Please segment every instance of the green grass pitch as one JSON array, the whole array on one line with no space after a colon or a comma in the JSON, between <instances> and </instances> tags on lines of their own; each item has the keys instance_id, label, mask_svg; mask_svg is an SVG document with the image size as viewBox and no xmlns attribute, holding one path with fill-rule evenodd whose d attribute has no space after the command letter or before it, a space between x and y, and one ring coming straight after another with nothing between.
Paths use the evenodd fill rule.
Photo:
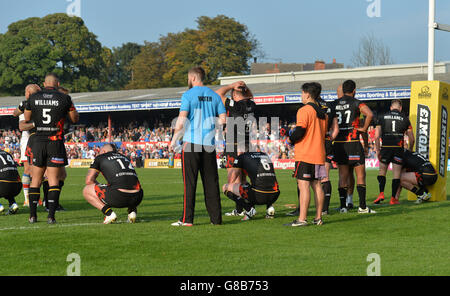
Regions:
<instances>
[{"instance_id":1,"label":"green grass pitch","mask_svg":"<svg viewBox=\"0 0 450 296\"><path fill-rule=\"evenodd\" d=\"M81 275L106 275L208 276L261 275L267 276L346 275L365 276L371 262L367 260L369 254L375 253L380 256L381 275L450 275L449 201L428 203L417 205L406 199L406 192L402 192L401 205L370 205L378 193L377 170L367 170L367 203L378 212L373 215L358 215L354 209L349 214L340 214L333 210L331 214L324 217L324 225L299 228L282 226L294 219L285 215L289 210L286 205L296 203L296 189L290 171L277 171L281 192L281 196L275 205L276 219L264 219L265 207L258 205L256 218L242 223L238 217L224 217L222 226L210 225L204 203L201 182L198 187L194 227L174 227L169 225L181 216L183 187L180 169L137 169L145 195L138 214L138 224L126 224L126 209L117 209L118 223L104 226L101 212L88 205L81 194L87 169L68 169L68 177L62 192L61 203L68 211L57 213L57 225L46 224L47 213L40 207L38 211L38 223L32 225L28 223L28 208L22 208L23 194L16 197L20 208L17 215L10 216L0 215L0 247L2 261L0 275L66 275L69 264L66 257L73 252L79 255ZM333 170L331 174L333 193L330 209L338 208L337 185L337 171ZM223 213L233 209L233 203L222 195ZM220 186L226 179L226 170L220 170ZM312 201L308 219L312 221L314 213L314 203ZM386 187L386 192L390 192L390 172ZM357 205L358 198L356 193L353 200ZM0 203L8 205L3 198Z\"/></svg>"}]
</instances>

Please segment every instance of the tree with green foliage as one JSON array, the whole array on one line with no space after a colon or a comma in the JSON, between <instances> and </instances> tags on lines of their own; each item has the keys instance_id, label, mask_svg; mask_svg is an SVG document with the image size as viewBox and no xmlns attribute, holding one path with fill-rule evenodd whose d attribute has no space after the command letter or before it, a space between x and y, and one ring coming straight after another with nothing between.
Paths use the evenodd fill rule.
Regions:
<instances>
[{"instance_id":1,"label":"tree with green foliage","mask_svg":"<svg viewBox=\"0 0 450 296\"><path fill-rule=\"evenodd\" d=\"M119 47L113 47L109 61L109 63L103 71L106 76L107 85L104 87L109 90L117 90L124 89L126 85L128 85L132 79L131 63L134 58L140 53L143 46L136 43L130 42L123 44Z\"/></svg>"},{"instance_id":2,"label":"tree with green foliage","mask_svg":"<svg viewBox=\"0 0 450 296\"><path fill-rule=\"evenodd\" d=\"M151 42L145 42L145 44L142 48L140 53L133 59L131 63L132 79L126 87L128 89L160 88L165 86L163 82L163 76L166 70L164 59L164 54L159 43Z\"/></svg>"},{"instance_id":3,"label":"tree with green foliage","mask_svg":"<svg viewBox=\"0 0 450 296\"><path fill-rule=\"evenodd\" d=\"M213 18L202 16L197 19L197 29L186 29L179 33L170 33L160 38L158 43L147 43L140 54L132 61L133 81L126 88L134 88L162 86L171 87L187 85L186 75L189 69L194 66L202 66L207 72L205 83L210 84L217 83L217 78L223 76L249 74L249 60L260 52L260 46L258 42L250 33L247 27L234 19L223 15L219 15ZM162 74L162 82L154 79Z\"/></svg>"},{"instance_id":4,"label":"tree with green foliage","mask_svg":"<svg viewBox=\"0 0 450 296\"><path fill-rule=\"evenodd\" d=\"M56 13L41 18L33 17L10 24L8 30L0 40L0 90L16 95L22 94L25 86L30 83L36 83L41 84L46 74L52 72L59 76L64 86L74 92L83 92L100 90L102 85L106 85L106 81L101 81L102 71L110 60L110 50L102 46L95 35L89 31L80 17L71 17L63 13Z\"/></svg>"}]
</instances>

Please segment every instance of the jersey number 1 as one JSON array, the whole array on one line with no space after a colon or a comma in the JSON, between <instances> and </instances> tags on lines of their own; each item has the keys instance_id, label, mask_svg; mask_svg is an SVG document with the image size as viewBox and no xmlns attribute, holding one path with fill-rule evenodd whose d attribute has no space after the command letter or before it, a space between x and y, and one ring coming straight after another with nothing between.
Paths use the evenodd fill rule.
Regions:
<instances>
[{"instance_id":1,"label":"jersey number 1","mask_svg":"<svg viewBox=\"0 0 450 296\"><path fill-rule=\"evenodd\" d=\"M122 169L125 170L126 168L122 161L119 159L117 159L117 161ZM128 167L128 169L134 170L132 169L134 169L132 164L131 161Z\"/></svg>"},{"instance_id":2,"label":"jersey number 1","mask_svg":"<svg viewBox=\"0 0 450 296\"><path fill-rule=\"evenodd\" d=\"M6 162L8 161L13 164L15 163L11 156L9 155L7 155L7 160L7 161L4 159L4 157L0 155L0 159L1 159L4 165L8 165L6 164L8 163Z\"/></svg>"}]
</instances>

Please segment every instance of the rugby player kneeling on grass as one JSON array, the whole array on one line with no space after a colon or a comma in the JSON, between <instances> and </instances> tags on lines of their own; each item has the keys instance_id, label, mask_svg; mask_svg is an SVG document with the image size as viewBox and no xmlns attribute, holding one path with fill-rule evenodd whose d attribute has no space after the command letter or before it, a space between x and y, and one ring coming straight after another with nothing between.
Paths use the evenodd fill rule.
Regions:
<instances>
[{"instance_id":1,"label":"rugby player kneeling on grass","mask_svg":"<svg viewBox=\"0 0 450 296\"><path fill-rule=\"evenodd\" d=\"M117 216L111 208L128 208L128 222L133 223L136 221L137 207L141 202L143 198L143 191L134 168L127 157L117 152L116 146L112 144L105 144L91 166L86 177L86 185L83 192L86 201L99 210L105 215L103 224L109 224L116 221ZM108 183L107 185L99 184L96 179L101 172Z\"/></svg>"},{"instance_id":2,"label":"rugby player kneeling on grass","mask_svg":"<svg viewBox=\"0 0 450 296\"><path fill-rule=\"evenodd\" d=\"M256 213L254 206L257 205L266 205L267 209L266 214L266 218L273 218L275 211L273 205L280 195L280 192L273 165L273 164L267 154L260 152L247 152L240 155L235 160L233 166L235 168L241 169L244 174L250 178L251 184L239 184L235 183L222 185L224 194L232 200L236 202L236 206L244 209L244 216L241 220L245 221L253 217Z\"/></svg>"},{"instance_id":3,"label":"rugby player kneeling on grass","mask_svg":"<svg viewBox=\"0 0 450 296\"><path fill-rule=\"evenodd\" d=\"M18 172L16 163L13 158L10 154L0 149L0 197L3 197L8 200L9 204L7 215L15 214L18 210L18 206L14 198L19 194L22 189L22 183ZM3 205L0 204L0 214L5 210Z\"/></svg>"},{"instance_id":4,"label":"rugby player kneeling on grass","mask_svg":"<svg viewBox=\"0 0 450 296\"><path fill-rule=\"evenodd\" d=\"M417 203L421 203L427 201L431 198L431 194L428 192L427 187L435 184L438 178L437 174L433 166L430 161L417 152L410 152L409 150L405 150L403 157L403 170L400 179L402 187L412 192L417 195Z\"/></svg>"}]
</instances>

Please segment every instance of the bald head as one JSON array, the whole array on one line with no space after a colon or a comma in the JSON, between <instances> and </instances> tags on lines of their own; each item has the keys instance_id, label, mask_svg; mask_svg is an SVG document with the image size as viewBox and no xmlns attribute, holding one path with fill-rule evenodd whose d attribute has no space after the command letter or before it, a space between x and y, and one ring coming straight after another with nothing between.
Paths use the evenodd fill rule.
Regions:
<instances>
[{"instance_id":1,"label":"bald head","mask_svg":"<svg viewBox=\"0 0 450 296\"><path fill-rule=\"evenodd\" d=\"M343 90L343 86L341 85L339 85L337 89L337 95L338 99L344 96Z\"/></svg>"},{"instance_id":2,"label":"bald head","mask_svg":"<svg viewBox=\"0 0 450 296\"><path fill-rule=\"evenodd\" d=\"M391 106L390 109L393 110L397 110L401 112L402 110L402 102L400 100L396 99L391 102Z\"/></svg>"},{"instance_id":3,"label":"bald head","mask_svg":"<svg viewBox=\"0 0 450 296\"><path fill-rule=\"evenodd\" d=\"M44 83L44 87L49 87L58 88L60 84L59 81L58 77L55 74L51 73L46 75Z\"/></svg>"},{"instance_id":4,"label":"bald head","mask_svg":"<svg viewBox=\"0 0 450 296\"><path fill-rule=\"evenodd\" d=\"M117 149L115 145L113 144L105 144L100 150L100 154L102 154L110 152L117 152Z\"/></svg>"},{"instance_id":5,"label":"bald head","mask_svg":"<svg viewBox=\"0 0 450 296\"><path fill-rule=\"evenodd\" d=\"M33 94L41 90L41 88L36 84L30 84L26 86L25 91L25 96L27 100L32 94Z\"/></svg>"}]
</instances>

